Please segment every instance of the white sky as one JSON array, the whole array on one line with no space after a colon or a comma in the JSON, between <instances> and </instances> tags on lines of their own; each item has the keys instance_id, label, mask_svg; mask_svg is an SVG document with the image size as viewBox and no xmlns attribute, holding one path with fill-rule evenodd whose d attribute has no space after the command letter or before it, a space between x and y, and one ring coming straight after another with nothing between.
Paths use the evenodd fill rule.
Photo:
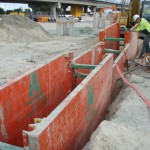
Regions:
<instances>
[{"instance_id":1,"label":"white sky","mask_svg":"<svg viewBox=\"0 0 150 150\"><path fill-rule=\"evenodd\" d=\"M5 10L13 10L21 7L23 10L27 8L28 8L28 4L24 4L12 3L0 3L0 7L4 9Z\"/></svg>"}]
</instances>

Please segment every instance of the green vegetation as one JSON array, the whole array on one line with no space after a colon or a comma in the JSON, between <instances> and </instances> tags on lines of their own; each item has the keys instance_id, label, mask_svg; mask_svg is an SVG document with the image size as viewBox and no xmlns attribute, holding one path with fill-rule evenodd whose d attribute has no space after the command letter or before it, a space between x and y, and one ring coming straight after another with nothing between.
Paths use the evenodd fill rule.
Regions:
<instances>
[{"instance_id":1,"label":"green vegetation","mask_svg":"<svg viewBox=\"0 0 150 150\"><path fill-rule=\"evenodd\" d=\"M5 14L5 13L4 9L0 7L0 14Z\"/></svg>"}]
</instances>

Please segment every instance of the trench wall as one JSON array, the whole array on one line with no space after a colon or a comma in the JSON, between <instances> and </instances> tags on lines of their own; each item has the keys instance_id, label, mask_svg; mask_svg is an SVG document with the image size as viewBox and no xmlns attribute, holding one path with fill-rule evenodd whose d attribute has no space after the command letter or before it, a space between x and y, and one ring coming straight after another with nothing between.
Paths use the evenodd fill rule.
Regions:
<instances>
[{"instance_id":1,"label":"trench wall","mask_svg":"<svg viewBox=\"0 0 150 150\"><path fill-rule=\"evenodd\" d=\"M105 115L109 104L111 99L111 91L112 77L113 55L109 54L86 78L82 81L60 105L46 118L38 125L29 125L29 128L34 130L30 132L24 131L23 133L24 141L26 141L26 148L37 150L61 150L59 149L68 150L78 150L82 148L89 139L91 135ZM75 61L77 61L81 58L79 58Z\"/></svg>"},{"instance_id":2,"label":"trench wall","mask_svg":"<svg viewBox=\"0 0 150 150\"><path fill-rule=\"evenodd\" d=\"M115 67L115 64L117 64L123 72L124 70L125 72L125 65L127 62L127 60L133 60L135 57L137 53L138 45L138 33L134 32L132 32L126 31L124 35L124 46L125 44L123 51L119 56L115 55L115 58L117 59L114 60L113 71L112 90L112 98L115 92L117 80L120 78ZM108 41L110 42L104 42L104 38L119 38L120 36L120 27L118 23L116 23L104 29L99 32L99 41L104 43L103 51L106 48L110 49L119 50L119 42L114 42Z\"/></svg>"},{"instance_id":3,"label":"trench wall","mask_svg":"<svg viewBox=\"0 0 150 150\"><path fill-rule=\"evenodd\" d=\"M103 58L103 54L101 44L99 43L97 44L90 50L89 51L82 54L74 59L74 63L75 62L79 64L86 64L97 65L101 62ZM75 70L81 73L89 74L92 70L90 69L77 69ZM80 84L83 79L79 78L76 78L76 85Z\"/></svg>"},{"instance_id":4,"label":"trench wall","mask_svg":"<svg viewBox=\"0 0 150 150\"><path fill-rule=\"evenodd\" d=\"M104 41L104 38L120 38L120 27L119 23L114 23L116 24L113 24L110 26L104 29L99 32L99 41L102 42ZM106 41L104 45L104 48L108 49L106 48L117 50L119 50L119 42L116 42Z\"/></svg>"},{"instance_id":5,"label":"trench wall","mask_svg":"<svg viewBox=\"0 0 150 150\"><path fill-rule=\"evenodd\" d=\"M14 145L22 146L22 141L26 150L51 150L49 149L56 150L78 150L82 148L89 139L91 135L101 121L105 116L109 104L111 100L112 93L115 89L116 83L119 77L115 67L116 62L123 71L126 59L132 59L135 57L137 49L137 33L126 33L125 40L125 46L124 50L117 58L113 65L114 54L110 54L103 60L103 48L98 42L97 46L83 54L73 60L77 63L86 64L99 64L93 71L89 70L77 69L81 72L90 74L84 79L77 79L76 87L74 90L75 84L73 73L69 66L70 60L72 56L67 57L61 56L55 59L48 64L39 68L36 70L20 77L4 86L0 88L0 127L1 125L0 134L0 141ZM119 37L120 30L119 27L117 23L100 32L99 37L101 43L105 37ZM119 42L105 42L104 48L119 49ZM42 122L37 124L33 122L34 118L43 118ZM23 131L23 141L22 138L22 129Z\"/></svg>"},{"instance_id":6,"label":"trench wall","mask_svg":"<svg viewBox=\"0 0 150 150\"><path fill-rule=\"evenodd\" d=\"M19 146L23 146L22 135L22 130L27 130L30 123L34 123L34 118L42 118L47 116L73 89L73 78L72 73L68 65L69 60L63 56L60 56L46 65L41 67L34 71L22 76L7 84L0 88L0 127L1 125L0 132L0 141L10 144Z\"/></svg>"}]
</instances>

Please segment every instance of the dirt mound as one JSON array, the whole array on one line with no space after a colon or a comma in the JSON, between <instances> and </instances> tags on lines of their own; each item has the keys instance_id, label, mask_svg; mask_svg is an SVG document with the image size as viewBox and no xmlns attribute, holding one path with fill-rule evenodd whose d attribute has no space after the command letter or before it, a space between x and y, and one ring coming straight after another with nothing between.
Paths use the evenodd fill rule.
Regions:
<instances>
[{"instance_id":1,"label":"dirt mound","mask_svg":"<svg viewBox=\"0 0 150 150\"><path fill-rule=\"evenodd\" d=\"M25 17L18 16L14 15L8 15L4 17L3 17L1 21L0 22L0 32L1 42L8 42L6 43L15 42L38 42L47 41L52 39L46 31L37 23Z\"/></svg>"},{"instance_id":2,"label":"dirt mound","mask_svg":"<svg viewBox=\"0 0 150 150\"><path fill-rule=\"evenodd\" d=\"M147 132L147 134L143 134L131 128L127 128L124 126L120 124L104 120L106 121L103 121L93 134L89 143L85 146L83 150L149 150L150 143L149 140L150 136Z\"/></svg>"},{"instance_id":3,"label":"dirt mound","mask_svg":"<svg viewBox=\"0 0 150 150\"><path fill-rule=\"evenodd\" d=\"M90 140L87 144L83 150L137 150L149 150L150 148L150 141L149 143L150 135L150 113L148 108L141 98L139 96L134 90L129 87L124 86L114 102L113 103L109 109L109 114L107 118L110 121L103 121L96 130L93 134ZM140 75L133 74L129 76L128 77L130 82L133 84L148 98L150 97L150 80L148 75L150 75L148 73L144 73L144 71L140 69ZM146 75L147 74L147 78Z\"/></svg>"}]
</instances>

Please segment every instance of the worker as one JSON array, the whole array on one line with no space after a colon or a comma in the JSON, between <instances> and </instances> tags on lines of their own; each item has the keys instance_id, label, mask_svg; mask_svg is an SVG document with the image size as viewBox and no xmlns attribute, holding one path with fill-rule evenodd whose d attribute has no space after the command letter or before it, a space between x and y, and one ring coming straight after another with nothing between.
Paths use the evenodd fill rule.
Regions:
<instances>
[{"instance_id":1,"label":"worker","mask_svg":"<svg viewBox=\"0 0 150 150\"><path fill-rule=\"evenodd\" d=\"M130 30L130 31L134 31L137 32L142 31L144 33L144 37L142 50L140 55L139 58L143 58L141 57L145 55L143 54L150 53L150 49L149 45L150 39L150 25L148 21L144 18L140 18L140 16L136 14L136 15L133 16L133 20L135 24Z\"/></svg>"}]
</instances>

